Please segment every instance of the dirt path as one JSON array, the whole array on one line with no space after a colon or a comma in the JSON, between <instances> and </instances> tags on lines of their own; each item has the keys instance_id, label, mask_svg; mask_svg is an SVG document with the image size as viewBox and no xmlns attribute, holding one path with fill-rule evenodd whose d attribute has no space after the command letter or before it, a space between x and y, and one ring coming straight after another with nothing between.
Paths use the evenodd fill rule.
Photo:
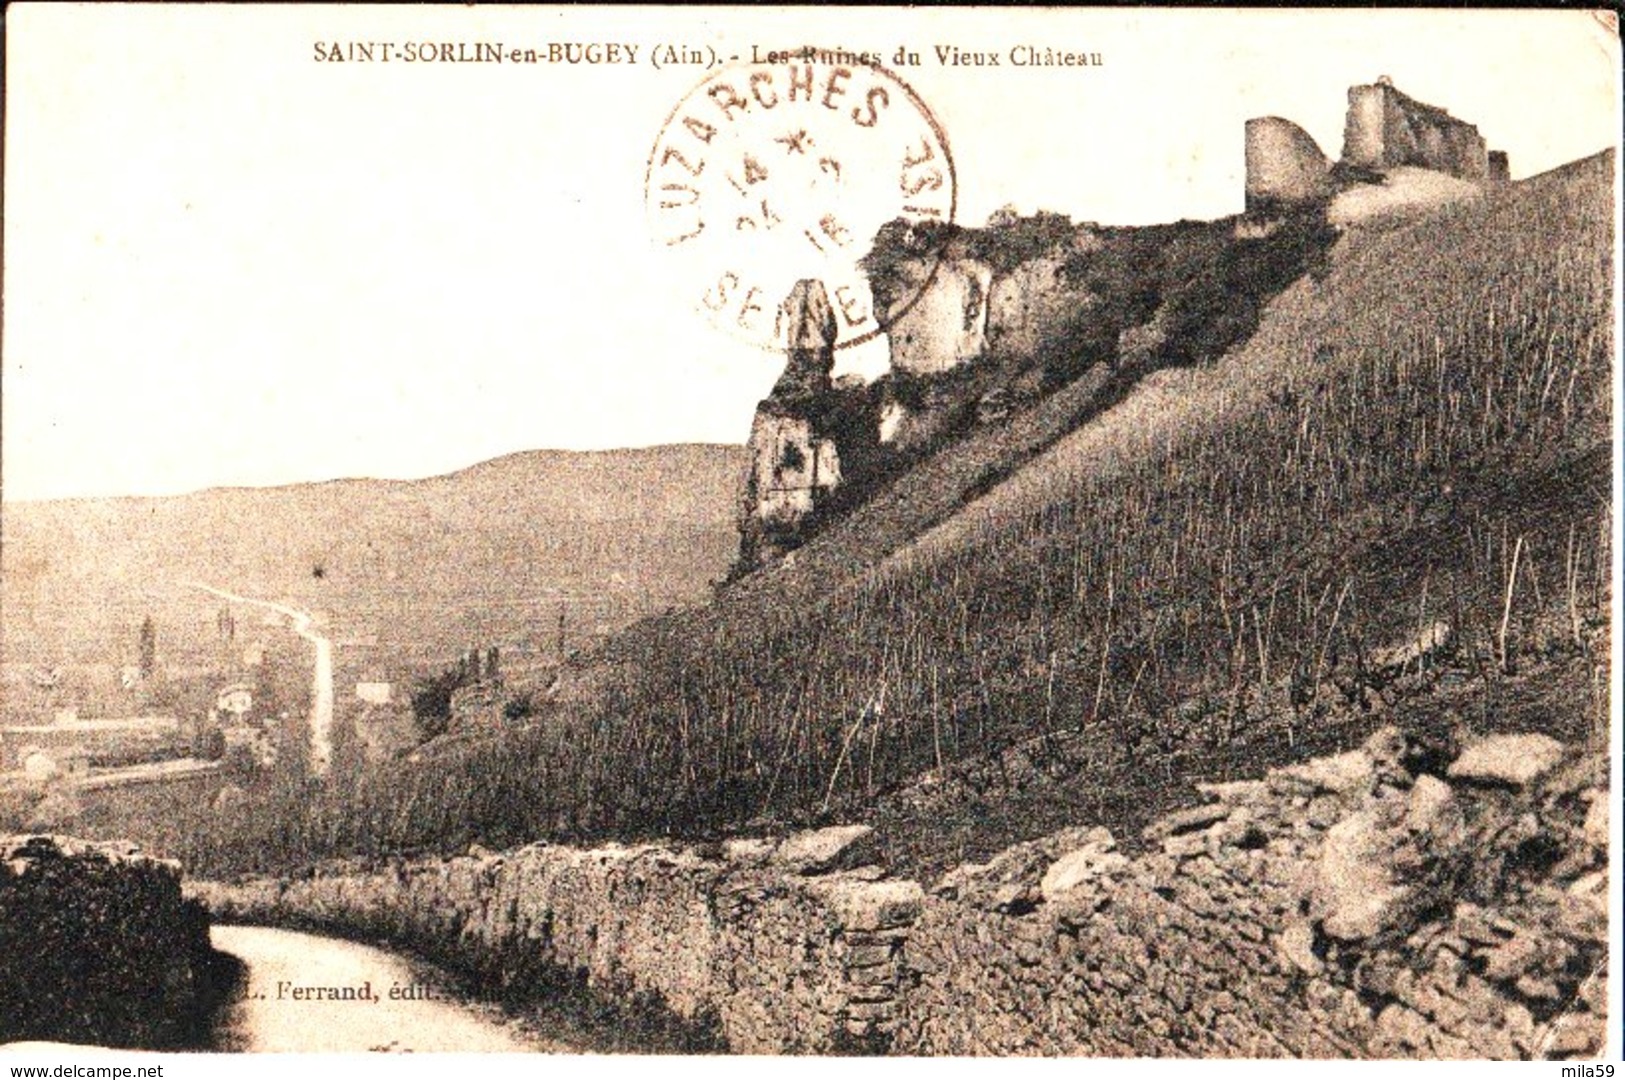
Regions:
<instances>
[{"instance_id":1,"label":"dirt path","mask_svg":"<svg viewBox=\"0 0 1625 1080\"><path fill-rule=\"evenodd\" d=\"M229 1051L284 1052L412 1051L422 1052L573 1052L576 1047L538 1036L501 1017L496 1010L461 999L421 966L385 951L337 939L277 929L225 925L212 928L214 946L246 964L245 982L221 1019L217 1049Z\"/></svg>"}]
</instances>

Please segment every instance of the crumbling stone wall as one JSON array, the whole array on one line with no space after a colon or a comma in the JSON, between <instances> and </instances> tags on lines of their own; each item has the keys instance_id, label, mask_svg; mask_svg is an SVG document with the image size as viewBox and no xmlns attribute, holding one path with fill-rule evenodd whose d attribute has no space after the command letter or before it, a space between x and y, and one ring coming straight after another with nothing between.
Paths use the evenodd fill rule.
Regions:
<instances>
[{"instance_id":1,"label":"crumbling stone wall","mask_svg":"<svg viewBox=\"0 0 1625 1080\"><path fill-rule=\"evenodd\" d=\"M860 479L878 440L878 422L865 387L841 384L831 379L837 330L835 316L821 282L802 279L793 288L780 310L787 330L787 365L768 397L757 405L747 445L748 462L740 496L739 527L741 538L739 569L750 570L773 561L802 543L845 487Z\"/></svg>"},{"instance_id":2,"label":"crumbling stone wall","mask_svg":"<svg viewBox=\"0 0 1625 1080\"><path fill-rule=\"evenodd\" d=\"M87 842L54 836L0 836L0 1042L41 1040L151 1049L180 1049L196 1045L225 975L209 944L207 912L200 904L182 898L179 864L143 856L131 844Z\"/></svg>"},{"instance_id":3,"label":"crumbling stone wall","mask_svg":"<svg viewBox=\"0 0 1625 1080\"><path fill-rule=\"evenodd\" d=\"M574 972L589 989L620 1000L653 999L687 1022L709 1027L734 1051L1285 1057L1535 1057L1595 1055L1604 1043L1607 938L1607 767L1601 754L1578 755L1543 735L1493 736L1456 753L1410 741L1389 727L1358 749L1245 781L1204 786L1205 803L1155 821L1132 857L1105 828L1072 828L952 870L928 892L871 864L873 835L860 825L771 840L735 840L709 852L614 847L585 851L546 846L432 862L327 868L307 880L208 887L201 891L221 917L298 922L441 945L494 978L517 978L537 967Z\"/></svg>"},{"instance_id":4,"label":"crumbling stone wall","mask_svg":"<svg viewBox=\"0 0 1625 1080\"><path fill-rule=\"evenodd\" d=\"M981 358L987 346L989 326L989 301L994 279L992 268L986 262L968 257L951 248L924 266L910 268L915 277L902 292L907 306L900 311L888 314L890 370L916 376L938 375Z\"/></svg>"},{"instance_id":5,"label":"crumbling stone wall","mask_svg":"<svg viewBox=\"0 0 1625 1080\"><path fill-rule=\"evenodd\" d=\"M1001 210L983 230L938 233L917 229L881 234L874 249L887 255L866 268L887 326L891 373L927 381L982 364L1009 365L1012 374L1053 345L1063 352L1077 343L1065 341L1067 324L1086 324L1099 297L1081 283L1067 281L1063 270L1077 253L1112 244L1097 226L1070 227L1051 244L1035 249L1025 247L1031 232L1001 253L999 234L1022 219ZM1271 213L1323 200L1342 188L1381 182L1381 173L1403 166L1427 168L1477 183L1503 182L1509 174L1506 153L1489 150L1477 128L1439 107L1413 99L1385 79L1349 88L1342 159L1335 167L1312 136L1294 122L1274 115L1249 119L1244 132L1246 217L1237 223L1238 235L1266 236ZM909 414L942 412L904 403Z\"/></svg>"},{"instance_id":6,"label":"crumbling stone wall","mask_svg":"<svg viewBox=\"0 0 1625 1080\"><path fill-rule=\"evenodd\" d=\"M1070 320L1081 317L1099 301L1086 285L1067 281L1065 264L1080 252L1098 249L1104 245L1097 234L1086 228L1079 228L1067 244L1018 264L1006 272L994 276L990 288L987 323L987 357L994 362L1016 370L1027 365L1063 336Z\"/></svg>"},{"instance_id":7,"label":"crumbling stone wall","mask_svg":"<svg viewBox=\"0 0 1625 1080\"><path fill-rule=\"evenodd\" d=\"M1431 169L1473 181L1486 181L1490 172L1487 145L1475 126L1451 116L1445 109L1414 100L1381 78L1376 84L1352 86L1349 91L1342 162L1362 168L1384 169L1407 165Z\"/></svg>"},{"instance_id":8,"label":"crumbling stone wall","mask_svg":"<svg viewBox=\"0 0 1625 1080\"><path fill-rule=\"evenodd\" d=\"M1509 157L1505 151L1493 150L1488 152L1488 165L1489 179L1492 184L1502 184L1510 182L1510 172Z\"/></svg>"},{"instance_id":9,"label":"crumbling stone wall","mask_svg":"<svg viewBox=\"0 0 1625 1080\"><path fill-rule=\"evenodd\" d=\"M1488 739L1446 766L1387 728L1360 750L1206 790L1208 803L1158 821L1147 833L1153 850L1131 860L1116 852L1109 833L1061 834L946 875L908 936L908 962L920 982L908 993L894 1046L911 1053L1039 1053L1272 1057L1534 1057L1595 1054L1603 1045L1606 986L1606 768L1601 756L1576 761L1543 735Z\"/></svg>"},{"instance_id":10,"label":"crumbling stone wall","mask_svg":"<svg viewBox=\"0 0 1625 1080\"><path fill-rule=\"evenodd\" d=\"M749 512L769 534L794 533L815 511L821 500L841 484L840 454L833 440L819 435L811 417L779 414L764 408L756 413L748 442L751 454L750 473L756 480Z\"/></svg>"}]
</instances>

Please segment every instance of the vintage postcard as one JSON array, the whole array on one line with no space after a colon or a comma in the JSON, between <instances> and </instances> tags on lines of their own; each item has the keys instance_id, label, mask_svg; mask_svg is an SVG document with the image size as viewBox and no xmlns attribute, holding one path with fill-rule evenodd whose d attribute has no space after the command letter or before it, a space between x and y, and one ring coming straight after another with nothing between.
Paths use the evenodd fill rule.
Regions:
<instances>
[{"instance_id":1,"label":"vintage postcard","mask_svg":"<svg viewBox=\"0 0 1625 1080\"><path fill-rule=\"evenodd\" d=\"M3 484L0 514L0 1037L9 1061L47 1069L97 1049L199 1053L247 1070L260 1052L382 1051L536 1053L1104 1059L1562 1059L1562 1076L1609 1077L1620 1054L1616 522L1620 41L1614 14L1582 11L22 5L5 11Z\"/></svg>"}]
</instances>

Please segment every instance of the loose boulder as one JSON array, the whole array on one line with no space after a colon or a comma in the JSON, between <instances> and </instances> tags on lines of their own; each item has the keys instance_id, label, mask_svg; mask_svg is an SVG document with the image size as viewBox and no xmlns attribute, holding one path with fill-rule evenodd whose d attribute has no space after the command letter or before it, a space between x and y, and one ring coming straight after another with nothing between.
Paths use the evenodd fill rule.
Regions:
<instances>
[{"instance_id":1,"label":"loose boulder","mask_svg":"<svg viewBox=\"0 0 1625 1080\"><path fill-rule=\"evenodd\" d=\"M1553 769L1564 756L1563 745L1551 737L1540 733L1494 735L1467 747L1449 768L1448 775L1455 779L1525 788Z\"/></svg>"},{"instance_id":2,"label":"loose boulder","mask_svg":"<svg viewBox=\"0 0 1625 1080\"><path fill-rule=\"evenodd\" d=\"M773 855L774 861L808 875L824 873L837 869L860 865L872 851L873 828L866 825L837 826L796 834L785 840Z\"/></svg>"}]
</instances>

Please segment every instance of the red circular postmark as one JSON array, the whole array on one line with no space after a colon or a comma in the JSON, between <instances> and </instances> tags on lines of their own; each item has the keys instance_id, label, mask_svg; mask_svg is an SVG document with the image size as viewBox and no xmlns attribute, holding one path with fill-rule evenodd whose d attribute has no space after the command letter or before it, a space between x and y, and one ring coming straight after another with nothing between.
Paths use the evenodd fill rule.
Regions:
<instances>
[{"instance_id":1,"label":"red circular postmark","mask_svg":"<svg viewBox=\"0 0 1625 1080\"><path fill-rule=\"evenodd\" d=\"M769 54L769 63L725 64L692 89L670 113L651 151L646 177L646 208L653 241L673 263L675 277L713 324L745 341L773 350L785 347L780 305L798 279L820 279L837 314L837 349L872 339L909 305L913 297L893 298L887 312L878 312L860 263L880 227L891 221L948 224L954 220L957 192L952 156L943 128L913 90L893 73L876 64L824 62L852 55L806 48Z\"/></svg>"}]
</instances>

